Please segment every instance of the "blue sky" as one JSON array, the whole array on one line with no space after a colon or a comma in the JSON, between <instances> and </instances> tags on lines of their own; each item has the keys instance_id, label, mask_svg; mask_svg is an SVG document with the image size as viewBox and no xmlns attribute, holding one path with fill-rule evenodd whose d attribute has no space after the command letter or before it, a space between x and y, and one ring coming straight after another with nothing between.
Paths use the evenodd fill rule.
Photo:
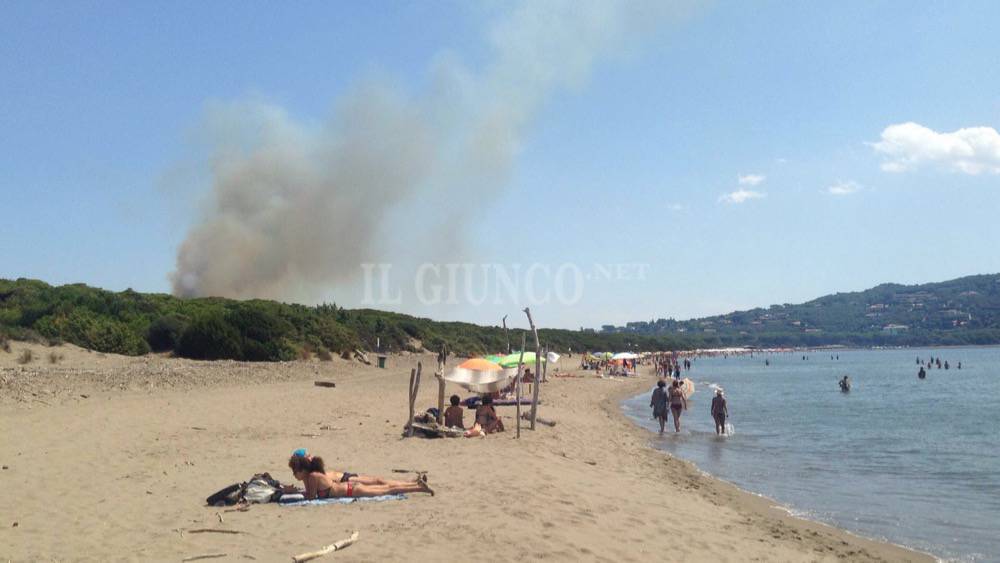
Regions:
<instances>
[{"instance_id":1,"label":"blue sky","mask_svg":"<svg viewBox=\"0 0 1000 563\"><path fill-rule=\"evenodd\" d=\"M593 58L578 72L564 72L574 60L544 61L558 78L538 88L519 116L512 158L475 198L458 189L424 200L419 189L380 216L375 241L361 253L361 261L394 263L394 284L411 285L420 250L443 239L463 241L453 254L426 256L433 261L573 265L586 275L598 264L647 263L644 279L587 280L579 301L531 304L542 323L570 328L663 317L687 318L865 288L884 282L919 283L1000 270L1000 220L1000 70L999 7L996 2L739 2L696 5L636 31L625 25L605 41L604 12L615 15L613 3L598 3L595 34L580 39ZM465 118L482 114L456 111L452 124L435 89L437 68L450 60L473 85L474 105L495 109L518 97L522 68L504 69L503 41L537 42L547 54L550 36L564 36L559 1L544 5L542 33L521 32L527 17L509 3L305 3L283 11L262 3L7 3L0 7L0 242L0 278L32 277L56 284L80 282L115 290L170 291L180 246L212 211L211 142L205 141L214 108L250 103L278 109L295 131L316 132L370 81L400 96L404 112L433 105L432 138L461 145ZM408 295L385 307L437 318L492 323L525 303L419 303ZM361 305L361 279L321 272L312 276L308 292L268 290L267 297ZM427 201L455 202L451 213L476 216L470 222L433 214ZM338 236L310 253L322 262L326 250L355 243ZM449 177L444 165L423 180L430 185ZM280 219L264 230L307 228ZM507 79L501 95L489 95L492 84ZM360 271L357 261L337 268Z\"/></svg>"}]
</instances>

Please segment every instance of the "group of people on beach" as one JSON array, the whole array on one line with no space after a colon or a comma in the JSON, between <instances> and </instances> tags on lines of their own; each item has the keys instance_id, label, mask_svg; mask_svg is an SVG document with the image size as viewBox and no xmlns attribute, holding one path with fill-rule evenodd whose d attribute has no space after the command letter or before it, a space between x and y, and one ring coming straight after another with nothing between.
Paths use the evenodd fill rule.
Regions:
<instances>
[{"instance_id":1,"label":"group of people on beach","mask_svg":"<svg viewBox=\"0 0 1000 563\"><path fill-rule=\"evenodd\" d=\"M653 416L659 423L660 428L659 433L664 434L667 419L672 416L676 434L680 432L680 422L681 414L688 409L688 403L680 379L676 378L668 385L667 380L662 378L657 382L657 386L653 391L650 406L653 410ZM711 404L711 414L715 422L716 435L726 435L726 419L728 415L727 403L722 389L718 388Z\"/></svg>"}]
</instances>

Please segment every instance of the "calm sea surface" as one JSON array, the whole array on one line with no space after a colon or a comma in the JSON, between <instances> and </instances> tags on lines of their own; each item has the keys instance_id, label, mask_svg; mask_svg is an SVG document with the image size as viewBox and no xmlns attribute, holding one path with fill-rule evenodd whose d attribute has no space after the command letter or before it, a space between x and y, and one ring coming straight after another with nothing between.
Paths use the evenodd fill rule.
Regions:
<instances>
[{"instance_id":1,"label":"calm sea surface","mask_svg":"<svg viewBox=\"0 0 1000 563\"><path fill-rule=\"evenodd\" d=\"M942 558L963 561L1000 561L1000 347L821 352L795 353L697 359L687 376L698 384L689 409L682 417L682 432L675 436L668 421L668 435L652 438L654 447L694 462L704 471L771 498L800 515L865 535L924 550ZM726 438L716 438L709 408L715 385L725 388L734 433ZM624 412L640 426L659 431L648 407L650 392L623 402ZM926 380L917 379L917 356L926 361L931 356L949 361L950 369L930 369ZM852 392L840 393L837 382L845 374L852 378Z\"/></svg>"}]
</instances>

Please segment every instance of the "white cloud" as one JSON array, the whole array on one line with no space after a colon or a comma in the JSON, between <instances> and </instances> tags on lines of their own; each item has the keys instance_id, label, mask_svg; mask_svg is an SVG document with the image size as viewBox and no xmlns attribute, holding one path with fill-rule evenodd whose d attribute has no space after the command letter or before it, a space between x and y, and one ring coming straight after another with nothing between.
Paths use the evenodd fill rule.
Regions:
<instances>
[{"instance_id":1,"label":"white cloud","mask_svg":"<svg viewBox=\"0 0 1000 563\"><path fill-rule=\"evenodd\" d=\"M684 211L687 209L684 205L677 203L672 203L667 205L667 209L671 211L678 212Z\"/></svg>"},{"instance_id":2,"label":"white cloud","mask_svg":"<svg viewBox=\"0 0 1000 563\"><path fill-rule=\"evenodd\" d=\"M762 183L767 178L763 175L753 174L749 174L745 175L738 175L738 181L739 185L743 185L756 186Z\"/></svg>"},{"instance_id":3,"label":"white cloud","mask_svg":"<svg viewBox=\"0 0 1000 563\"><path fill-rule=\"evenodd\" d=\"M726 194L721 195L718 200L720 203L733 204L740 204L752 199L757 199L764 198L767 194L755 191L742 189Z\"/></svg>"},{"instance_id":4,"label":"white cloud","mask_svg":"<svg viewBox=\"0 0 1000 563\"><path fill-rule=\"evenodd\" d=\"M934 164L950 170L972 175L983 173L1000 174L1000 134L992 127L979 127L963 128L950 133L940 133L914 122L909 122L887 126L881 134L881 141L871 144L875 151L886 158L881 166L882 170L889 172L902 172L913 169L924 163Z\"/></svg>"},{"instance_id":5,"label":"white cloud","mask_svg":"<svg viewBox=\"0 0 1000 563\"><path fill-rule=\"evenodd\" d=\"M862 186L856 182L852 181L847 181L845 182L839 182L830 186L826 190L828 194L839 196L851 195L861 190Z\"/></svg>"}]
</instances>

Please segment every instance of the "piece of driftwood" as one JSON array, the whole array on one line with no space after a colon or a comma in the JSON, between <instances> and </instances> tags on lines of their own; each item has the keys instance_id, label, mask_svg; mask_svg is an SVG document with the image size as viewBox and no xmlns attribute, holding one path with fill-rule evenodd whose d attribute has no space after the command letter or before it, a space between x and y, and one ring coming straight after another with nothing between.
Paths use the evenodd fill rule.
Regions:
<instances>
[{"instance_id":1,"label":"piece of driftwood","mask_svg":"<svg viewBox=\"0 0 1000 563\"><path fill-rule=\"evenodd\" d=\"M541 424L553 427L557 424L555 421L536 416L536 421ZM524 413L522 416L523 419L528 420L530 417L530 413Z\"/></svg>"},{"instance_id":2,"label":"piece of driftwood","mask_svg":"<svg viewBox=\"0 0 1000 563\"><path fill-rule=\"evenodd\" d=\"M422 362L418 362L417 369L411 369L409 396L409 417L406 428L406 437L412 437L413 433L413 426L415 415L415 403L418 394L422 369Z\"/></svg>"},{"instance_id":3,"label":"piece of driftwood","mask_svg":"<svg viewBox=\"0 0 1000 563\"><path fill-rule=\"evenodd\" d=\"M530 412L530 429L535 430L536 425L537 407L540 383L541 359L541 352L539 339L537 329L534 323L531 315L530 308L527 307L523 310L528 319L530 328L533 333L535 342L535 353L536 357L534 378L533 385L533 400Z\"/></svg>"},{"instance_id":4,"label":"piece of driftwood","mask_svg":"<svg viewBox=\"0 0 1000 563\"><path fill-rule=\"evenodd\" d=\"M405 469L392 469L391 471L394 473L408 473L425 474L429 472L425 470Z\"/></svg>"},{"instance_id":5,"label":"piece of driftwood","mask_svg":"<svg viewBox=\"0 0 1000 563\"><path fill-rule=\"evenodd\" d=\"M314 385L320 387L332 388L336 387L336 386L335 382L329 381L314 381Z\"/></svg>"},{"instance_id":6,"label":"piece of driftwood","mask_svg":"<svg viewBox=\"0 0 1000 563\"><path fill-rule=\"evenodd\" d=\"M225 553L217 553L213 554L205 554L187 557L181 560L183 562L187 562L205 559L209 559L225 557L229 555Z\"/></svg>"},{"instance_id":7,"label":"piece of driftwood","mask_svg":"<svg viewBox=\"0 0 1000 563\"><path fill-rule=\"evenodd\" d=\"M222 529L210 528L199 528L197 529L186 530L185 533L193 534L198 533L211 533L234 534L241 534L245 532L237 530Z\"/></svg>"},{"instance_id":8,"label":"piece of driftwood","mask_svg":"<svg viewBox=\"0 0 1000 563\"><path fill-rule=\"evenodd\" d=\"M358 360L367 365L372 365L366 353L358 348L353 351L354 358Z\"/></svg>"},{"instance_id":9,"label":"piece of driftwood","mask_svg":"<svg viewBox=\"0 0 1000 563\"><path fill-rule=\"evenodd\" d=\"M349 538L335 542L317 551L302 554L292 557L294 563L300 563L321 557L333 552L344 549L358 540L359 536L359 531L354 531Z\"/></svg>"},{"instance_id":10,"label":"piece of driftwood","mask_svg":"<svg viewBox=\"0 0 1000 563\"><path fill-rule=\"evenodd\" d=\"M522 333L522 340L521 349L518 364L516 387L516 438L520 439L521 427L521 399L522 379L523 369L524 367L523 360L526 337L524 333Z\"/></svg>"}]
</instances>

